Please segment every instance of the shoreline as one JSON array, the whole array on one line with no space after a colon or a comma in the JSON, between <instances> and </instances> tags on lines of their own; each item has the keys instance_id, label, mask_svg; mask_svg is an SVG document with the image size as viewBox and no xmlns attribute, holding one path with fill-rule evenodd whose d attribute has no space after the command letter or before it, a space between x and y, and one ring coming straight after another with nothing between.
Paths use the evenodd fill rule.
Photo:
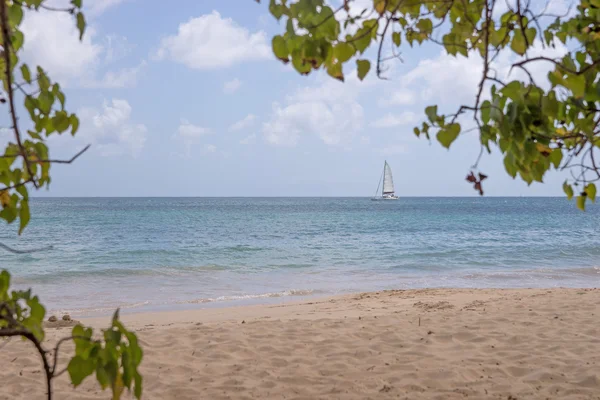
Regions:
<instances>
[{"instance_id":1,"label":"shoreline","mask_svg":"<svg viewBox=\"0 0 600 400\"><path fill-rule=\"evenodd\" d=\"M537 288L450 288L395 289L363 292L357 292L335 295L323 295L305 296L301 299L288 298L287 300L249 304L229 305L224 302L222 306L204 307L200 304L194 304L185 309L177 309L135 312L120 312L120 319L129 327L136 329L149 322L158 320L164 324L183 324L195 322L213 323L251 320L266 317L270 319L275 318L285 321L296 319L304 319L311 320L315 318L313 313L307 313L308 309L321 307L326 304L351 304L361 300L382 296L395 296L395 306L411 306L411 299L429 300L442 296L456 296L461 298L454 307L464 307L470 298L472 302L483 296L519 294L523 292L539 294L558 291L581 293L591 291L600 293L600 286L593 288L585 287L581 288L561 287ZM81 323L98 328L107 327L114 312L109 314L80 317ZM377 308L371 308L370 312L376 312ZM338 314L343 310L337 309Z\"/></svg>"},{"instance_id":2,"label":"shoreline","mask_svg":"<svg viewBox=\"0 0 600 400\"><path fill-rule=\"evenodd\" d=\"M121 319L128 328L136 332L145 351L141 371L144 378L144 399L241 399L258 398L327 399L408 398L412 399L515 398L597 399L600 390L600 288L550 288L546 289L423 289L370 292L306 300L276 305L260 305L164 312L123 314ZM0 351L0 379L3 384L0 400L38 398L43 395L44 386L38 357L25 342L12 341ZM99 399L108 397L90 378L73 390L65 374L57 379L53 387L57 398ZM48 347L71 332L69 327L46 329ZM107 326L110 316L81 319L83 323L97 328ZM65 346L66 354L73 348ZM64 355L60 363L68 362Z\"/></svg>"}]
</instances>

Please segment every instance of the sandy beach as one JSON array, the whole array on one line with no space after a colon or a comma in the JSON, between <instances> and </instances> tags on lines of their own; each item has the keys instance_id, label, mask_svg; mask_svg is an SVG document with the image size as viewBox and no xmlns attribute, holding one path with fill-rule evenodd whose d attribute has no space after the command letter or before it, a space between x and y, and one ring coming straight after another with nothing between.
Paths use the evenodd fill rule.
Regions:
<instances>
[{"instance_id":1,"label":"sandy beach","mask_svg":"<svg viewBox=\"0 0 600 400\"><path fill-rule=\"evenodd\" d=\"M528 399L600 399L600 289L522 289L512 290L428 289L369 293L305 301L301 303L124 315L125 324L138 332L145 351L142 367L145 399L406 399L462 399L467 398ZM0 399L42 399L45 391L41 364L29 344L14 339L0 351ZM91 378L75 391L64 374L54 384L55 399L98 399L111 397L109 392L102 392ZM48 347L59 338L69 334L70 328L47 328ZM107 325L109 318L85 319L86 324L98 327Z\"/></svg>"}]
</instances>

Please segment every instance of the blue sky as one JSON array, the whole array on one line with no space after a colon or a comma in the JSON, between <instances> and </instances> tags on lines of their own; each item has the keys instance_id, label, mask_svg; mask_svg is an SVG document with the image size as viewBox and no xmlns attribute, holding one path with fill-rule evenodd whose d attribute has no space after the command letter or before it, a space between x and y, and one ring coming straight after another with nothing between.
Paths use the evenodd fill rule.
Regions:
<instances>
[{"instance_id":1,"label":"blue sky","mask_svg":"<svg viewBox=\"0 0 600 400\"><path fill-rule=\"evenodd\" d=\"M452 112L462 102L472 102L480 72L478 61L448 57L436 46L402 49L403 62L389 63L388 82L371 76L359 83L350 67L346 69L346 83L337 82L320 72L304 78L274 59L270 51L270 37L283 30L268 13L266 0L261 5L251 0L179 0L170 4L155 0L83 0L87 10L89 28L84 41L80 44L70 16L47 13L26 16L23 27L26 37L24 60L44 66L66 89L68 108L81 116L81 130L75 139L66 136L50 140L52 155L66 157L91 142L91 150L71 166L53 166L53 180L50 191L37 194L49 196L371 196L376 189L385 158L392 167L399 196L470 196L475 194L464 178L479 151L477 136L465 134L449 150L415 137L411 129L424 118L423 107L438 103L442 111ZM535 184L530 187L505 175L499 154L485 155L479 167L490 176L485 186L487 195L561 195L562 174L550 174L545 185Z\"/></svg>"}]
</instances>

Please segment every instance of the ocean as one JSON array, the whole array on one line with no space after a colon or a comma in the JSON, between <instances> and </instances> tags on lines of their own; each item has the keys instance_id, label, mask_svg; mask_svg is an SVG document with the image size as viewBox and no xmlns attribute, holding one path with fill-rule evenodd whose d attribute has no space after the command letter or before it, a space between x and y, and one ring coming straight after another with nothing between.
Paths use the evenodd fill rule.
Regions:
<instances>
[{"instance_id":1,"label":"ocean","mask_svg":"<svg viewBox=\"0 0 600 400\"><path fill-rule=\"evenodd\" d=\"M108 314L118 307L127 312L166 310L294 300L310 296L324 296L363 291L433 287L485 288L546 287L600 287L600 207L591 205L585 213L564 198L402 198L396 201L371 201L367 198L35 198L31 200L32 220L22 236L16 237L16 226L5 226L0 234L1 243L20 249L52 247L43 251L27 254L13 254L0 249L0 267L11 271L14 285L19 288L31 287L53 313L67 312L77 316Z\"/></svg>"}]
</instances>

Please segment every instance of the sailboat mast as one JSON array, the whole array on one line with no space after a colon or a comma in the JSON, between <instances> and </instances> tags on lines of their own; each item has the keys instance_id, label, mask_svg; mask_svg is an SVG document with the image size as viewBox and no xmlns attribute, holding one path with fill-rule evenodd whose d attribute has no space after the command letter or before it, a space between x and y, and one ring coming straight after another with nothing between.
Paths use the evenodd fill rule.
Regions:
<instances>
[{"instance_id":1,"label":"sailboat mast","mask_svg":"<svg viewBox=\"0 0 600 400\"><path fill-rule=\"evenodd\" d=\"M375 193L375 197L376 197L379 191L379 186L380 188L383 179L384 171L382 171L382 174L378 182L378 185Z\"/></svg>"},{"instance_id":2,"label":"sailboat mast","mask_svg":"<svg viewBox=\"0 0 600 400\"><path fill-rule=\"evenodd\" d=\"M382 183L383 181L382 190L382 196L384 195L385 191L385 174L386 170L387 160L384 160L384 166L382 176Z\"/></svg>"}]
</instances>

